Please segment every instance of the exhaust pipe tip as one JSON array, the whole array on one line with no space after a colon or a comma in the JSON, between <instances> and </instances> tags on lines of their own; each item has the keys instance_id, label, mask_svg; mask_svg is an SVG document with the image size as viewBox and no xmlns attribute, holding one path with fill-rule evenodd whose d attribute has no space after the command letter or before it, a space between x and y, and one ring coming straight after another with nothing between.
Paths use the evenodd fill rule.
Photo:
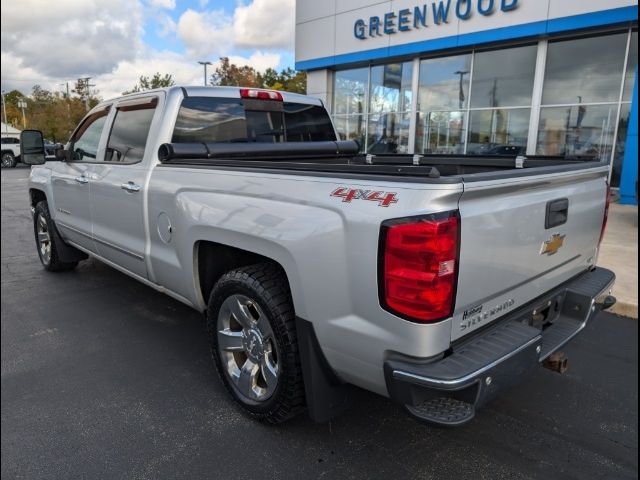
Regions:
<instances>
[{"instance_id":1,"label":"exhaust pipe tip","mask_svg":"<svg viewBox=\"0 0 640 480\"><path fill-rule=\"evenodd\" d=\"M563 352L553 352L543 363L544 367L561 374L564 374L568 369L568 359Z\"/></svg>"}]
</instances>

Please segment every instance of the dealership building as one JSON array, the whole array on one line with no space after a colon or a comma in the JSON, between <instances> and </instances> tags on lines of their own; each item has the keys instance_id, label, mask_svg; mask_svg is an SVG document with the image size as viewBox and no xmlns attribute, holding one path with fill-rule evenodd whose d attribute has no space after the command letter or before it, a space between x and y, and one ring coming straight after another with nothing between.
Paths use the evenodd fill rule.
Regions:
<instances>
[{"instance_id":1,"label":"dealership building","mask_svg":"<svg viewBox=\"0 0 640 480\"><path fill-rule=\"evenodd\" d=\"M611 184L619 189L622 203L636 203L638 160L637 115L638 2L628 0L296 0L296 69L308 71L308 93L324 100L342 137L360 140L363 149L370 153L465 154L510 154L596 157L611 163Z\"/></svg>"}]
</instances>

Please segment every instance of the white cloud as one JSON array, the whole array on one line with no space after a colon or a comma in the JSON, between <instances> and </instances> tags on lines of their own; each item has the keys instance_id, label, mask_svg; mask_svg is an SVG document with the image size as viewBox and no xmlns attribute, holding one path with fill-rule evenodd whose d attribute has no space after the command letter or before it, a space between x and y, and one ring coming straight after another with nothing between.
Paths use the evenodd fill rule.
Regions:
<instances>
[{"instance_id":1,"label":"white cloud","mask_svg":"<svg viewBox=\"0 0 640 480\"><path fill-rule=\"evenodd\" d=\"M139 58L132 61L123 61L111 72L100 75L93 80L99 90L99 95L105 99L118 96L124 91L132 89L138 82L140 76L152 76L157 72L171 75L176 83L180 85L202 85L202 67L195 62L189 61L177 53L168 51L154 52L147 52L144 58Z\"/></svg>"},{"instance_id":2,"label":"white cloud","mask_svg":"<svg viewBox=\"0 0 640 480\"><path fill-rule=\"evenodd\" d=\"M235 9L233 23L234 41L239 48L292 48L294 43L295 15L295 0L256 0L246 5L240 5Z\"/></svg>"},{"instance_id":3,"label":"white cloud","mask_svg":"<svg viewBox=\"0 0 640 480\"><path fill-rule=\"evenodd\" d=\"M177 24L169 15L165 14L161 14L156 17L157 19L158 27L159 27L157 32L160 37L165 37L171 34L174 34L177 30Z\"/></svg>"},{"instance_id":4,"label":"white cloud","mask_svg":"<svg viewBox=\"0 0 640 480\"><path fill-rule=\"evenodd\" d=\"M203 79L203 67L195 61L190 60L174 52L164 51L160 52L148 52L144 59L139 59L132 61L121 62L113 72L97 76L92 80L100 90L99 94L105 99L116 97L124 91L132 89L137 83L141 75L151 76L157 72L164 74L170 74L177 85L202 85ZM280 61L280 55L268 53L256 52L249 57L235 56L230 57L231 61L238 65L248 65L260 70L277 67ZM219 60L208 67L208 75L212 73L219 64Z\"/></svg>"},{"instance_id":5,"label":"white cloud","mask_svg":"<svg viewBox=\"0 0 640 480\"><path fill-rule=\"evenodd\" d=\"M208 57L212 56L217 57L227 54L232 47L233 37L233 25L230 18L226 16L223 10L219 10L206 12L197 12L191 9L189 9L183 13L178 22L177 30L177 34L184 44L188 55L192 57Z\"/></svg>"},{"instance_id":6,"label":"white cloud","mask_svg":"<svg viewBox=\"0 0 640 480\"><path fill-rule=\"evenodd\" d=\"M176 4L175 0L149 0L149 2L150 6L158 8L174 10L176 6Z\"/></svg>"},{"instance_id":7,"label":"white cloud","mask_svg":"<svg viewBox=\"0 0 640 480\"><path fill-rule=\"evenodd\" d=\"M255 0L249 4L239 0L233 13L226 13L222 10L196 11L188 8L176 22L166 10L174 5L175 0L57 0L53 8L49 0L3 1L1 21L1 56L2 90L18 89L28 95L35 84L52 91L65 91L67 81L72 89L76 78L90 75L99 95L105 99L118 95L134 86L141 75L150 76L157 72L171 74L178 85L201 85L203 71L197 60L210 60L214 62L208 73L214 72L219 56L228 56L237 65L249 65L263 72L267 68L278 68L282 59L282 49L293 42L293 0ZM158 36L165 37L171 46L174 35L184 46L184 51L156 50L143 44L143 27L156 29ZM199 0L203 9L208 0Z\"/></svg>"},{"instance_id":8,"label":"white cloud","mask_svg":"<svg viewBox=\"0 0 640 480\"><path fill-rule=\"evenodd\" d=\"M252 67L259 71L263 71L269 68L275 68L279 65L282 55L274 53L256 52L248 58L234 55L229 56L230 62L240 66L247 65ZM215 68L219 62L214 63Z\"/></svg>"},{"instance_id":9,"label":"white cloud","mask_svg":"<svg viewBox=\"0 0 640 480\"><path fill-rule=\"evenodd\" d=\"M141 46L142 10L139 2L127 0L60 0L52 9L49 0L24 0L19 2L4 2L1 21L2 54L8 53L20 60L25 67L31 68L46 76L78 77L84 75L93 75L113 69L120 61L134 59Z\"/></svg>"}]
</instances>

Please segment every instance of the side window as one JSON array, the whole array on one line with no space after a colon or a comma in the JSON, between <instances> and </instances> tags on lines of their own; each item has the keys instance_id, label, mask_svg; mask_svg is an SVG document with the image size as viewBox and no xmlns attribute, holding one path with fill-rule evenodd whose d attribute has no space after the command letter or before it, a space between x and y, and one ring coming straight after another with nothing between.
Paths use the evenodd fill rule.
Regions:
<instances>
[{"instance_id":1,"label":"side window","mask_svg":"<svg viewBox=\"0 0 640 480\"><path fill-rule=\"evenodd\" d=\"M72 159L76 161L86 161L91 162L96 160L98 148L101 136L106 120L108 113L108 108L89 116L74 134L71 143Z\"/></svg>"},{"instance_id":2,"label":"side window","mask_svg":"<svg viewBox=\"0 0 640 480\"><path fill-rule=\"evenodd\" d=\"M146 144L151 124L157 103L157 99L153 98L150 102L148 98L144 103L119 106L111 129L107 146L105 158L105 162L132 163L140 162L143 158Z\"/></svg>"}]
</instances>

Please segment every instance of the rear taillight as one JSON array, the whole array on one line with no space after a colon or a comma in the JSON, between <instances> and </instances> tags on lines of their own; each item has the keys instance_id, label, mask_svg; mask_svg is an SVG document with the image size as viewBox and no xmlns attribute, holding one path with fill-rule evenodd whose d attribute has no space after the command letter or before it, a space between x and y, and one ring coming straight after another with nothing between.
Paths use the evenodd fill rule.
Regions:
<instances>
[{"instance_id":1,"label":"rear taillight","mask_svg":"<svg viewBox=\"0 0 640 480\"><path fill-rule=\"evenodd\" d=\"M255 89L241 88L240 93L241 98L253 99L262 100L266 100L283 101L282 93L275 91Z\"/></svg>"},{"instance_id":2,"label":"rear taillight","mask_svg":"<svg viewBox=\"0 0 640 480\"><path fill-rule=\"evenodd\" d=\"M606 201L604 213L600 236L599 240L598 245L600 245L604 237L608 220L609 211L611 200L612 193L611 188L607 181Z\"/></svg>"},{"instance_id":3,"label":"rear taillight","mask_svg":"<svg viewBox=\"0 0 640 480\"><path fill-rule=\"evenodd\" d=\"M447 213L389 221L382 225L380 249L381 265L379 274L380 300L383 308L406 319L421 322L432 322L449 317L453 313L458 264L460 220L456 211Z\"/></svg>"}]
</instances>

